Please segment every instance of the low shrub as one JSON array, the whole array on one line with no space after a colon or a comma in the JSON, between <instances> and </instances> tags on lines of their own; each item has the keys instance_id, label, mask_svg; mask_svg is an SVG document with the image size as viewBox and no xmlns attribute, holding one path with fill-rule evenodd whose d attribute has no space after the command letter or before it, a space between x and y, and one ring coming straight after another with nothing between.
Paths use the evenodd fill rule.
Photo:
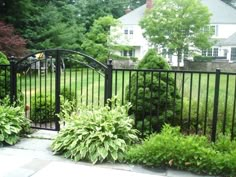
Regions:
<instances>
[{"instance_id":1,"label":"low shrub","mask_svg":"<svg viewBox=\"0 0 236 177\"><path fill-rule=\"evenodd\" d=\"M125 151L127 150L128 145L130 145L138 140L137 135L137 130L133 129L133 119L129 118L127 113L130 105L126 105L122 106L120 104L112 102L113 106L112 110L107 104L105 107L98 108L80 107L74 108L66 101L62 108L62 112L59 116L65 123L52 145L52 150L56 153L63 154L67 158L77 161L83 160L92 162L94 164L98 162L109 161L114 161L121 160ZM75 110L72 113L71 110Z\"/></svg>"},{"instance_id":2,"label":"low shrub","mask_svg":"<svg viewBox=\"0 0 236 177\"><path fill-rule=\"evenodd\" d=\"M0 67L0 84L1 82L0 87L0 99L2 99L6 96L9 95L10 87L10 67L4 68ZM1 52L0 53L0 66L1 64L5 65L9 65L10 64L6 56Z\"/></svg>"},{"instance_id":3,"label":"low shrub","mask_svg":"<svg viewBox=\"0 0 236 177\"><path fill-rule=\"evenodd\" d=\"M188 170L196 173L200 173L212 175L235 176L236 172L236 142L234 141L231 142L227 136L220 136L216 144L210 143L206 137L202 136L193 135L189 136L185 136L180 133L180 128L173 128L168 125L165 125L161 133L152 135L141 144L131 148L127 153L126 158L127 162L142 164L148 166L167 167L171 167L176 168L182 170Z\"/></svg>"},{"instance_id":4,"label":"low shrub","mask_svg":"<svg viewBox=\"0 0 236 177\"><path fill-rule=\"evenodd\" d=\"M10 105L9 100L7 97L4 102L0 104L0 146L7 144L8 145L14 145L19 139L21 134L23 134L29 132L30 128L30 124L29 120L25 118L24 110L22 107L16 106L8 106Z\"/></svg>"},{"instance_id":5,"label":"low shrub","mask_svg":"<svg viewBox=\"0 0 236 177\"><path fill-rule=\"evenodd\" d=\"M198 56L194 56L194 61L208 62L211 62L214 58L215 57L209 56L202 56L196 55Z\"/></svg>"},{"instance_id":6,"label":"low shrub","mask_svg":"<svg viewBox=\"0 0 236 177\"><path fill-rule=\"evenodd\" d=\"M51 98L51 96L49 95L40 94L36 94L36 96L32 97L31 100L31 120L36 123L44 123L54 121L55 107L55 97ZM61 92L62 96L60 101L62 105L65 101L66 100L72 101L75 97L75 93L67 88L61 88Z\"/></svg>"}]
</instances>

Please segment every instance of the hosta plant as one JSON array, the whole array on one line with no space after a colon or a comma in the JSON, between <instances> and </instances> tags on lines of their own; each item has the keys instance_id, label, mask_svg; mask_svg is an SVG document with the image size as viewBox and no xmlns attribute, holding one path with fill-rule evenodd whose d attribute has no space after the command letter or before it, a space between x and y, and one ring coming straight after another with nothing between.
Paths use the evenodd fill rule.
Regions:
<instances>
[{"instance_id":1,"label":"hosta plant","mask_svg":"<svg viewBox=\"0 0 236 177\"><path fill-rule=\"evenodd\" d=\"M70 158L76 161L84 160L92 162L94 164L98 162L109 161L116 161L122 159L127 148L129 144L130 145L138 140L137 134L137 130L133 129L133 120L129 117L127 113L130 106L129 104L122 106L117 102L112 102L112 109L107 104L105 107L97 108L83 107L83 106L72 109L66 101L62 108L62 112L59 116L65 124L62 128L58 135L55 139L52 145L52 150L56 153L63 154L66 158Z\"/></svg>"},{"instance_id":2,"label":"hosta plant","mask_svg":"<svg viewBox=\"0 0 236 177\"><path fill-rule=\"evenodd\" d=\"M7 144L10 145L14 145L19 139L21 134L28 132L30 128L30 124L29 120L25 118L25 116L23 108L18 106L10 106L9 101L9 100L5 99L8 101L4 101L6 102L0 104L0 146Z\"/></svg>"}]
</instances>

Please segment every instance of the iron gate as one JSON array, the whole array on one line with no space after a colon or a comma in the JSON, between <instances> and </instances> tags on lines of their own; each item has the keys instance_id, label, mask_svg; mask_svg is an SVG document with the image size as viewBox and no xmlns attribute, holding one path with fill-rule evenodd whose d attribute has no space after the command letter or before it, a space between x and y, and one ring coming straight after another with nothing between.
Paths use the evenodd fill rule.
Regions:
<instances>
[{"instance_id":1,"label":"iron gate","mask_svg":"<svg viewBox=\"0 0 236 177\"><path fill-rule=\"evenodd\" d=\"M27 56L20 60L15 60L11 59L11 71L13 71L11 79L11 100L20 100L25 106L25 113L27 118L31 119L32 123L32 128L52 130L58 131L60 129L59 120L57 115L60 111L61 104L66 100L75 100L79 103L87 105L99 106L105 104L106 100L111 97L111 78L112 67L110 62L107 66L97 61L93 58L80 52L70 50L58 49L51 49L49 50L43 50Z\"/></svg>"}]
</instances>

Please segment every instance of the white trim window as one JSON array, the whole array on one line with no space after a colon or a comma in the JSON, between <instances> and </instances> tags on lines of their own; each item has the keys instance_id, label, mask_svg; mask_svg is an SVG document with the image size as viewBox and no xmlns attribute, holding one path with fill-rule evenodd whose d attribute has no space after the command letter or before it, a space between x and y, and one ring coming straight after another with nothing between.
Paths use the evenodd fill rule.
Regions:
<instances>
[{"instance_id":1,"label":"white trim window","mask_svg":"<svg viewBox=\"0 0 236 177\"><path fill-rule=\"evenodd\" d=\"M211 56L218 57L219 55L219 49L217 48L208 48L210 49L205 50L207 49L203 49L202 52L202 56Z\"/></svg>"},{"instance_id":2,"label":"white trim window","mask_svg":"<svg viewBox=\"0 0 236 177\"><path fill-rule=\"evenodd\" d=\"M231 50L231 59L232 61L236 61L236 47L232 47Z\"/></svg>"},{"instance_id":3,"label":"white trim window","mask_svg":"<svg viewBox=\"0 0 236 177\"><path fill-rule=\"evenodd\" d=\"M218 25L210 25L206 27L205 26L202 30L204 31L202 32L207 32L212 31L213 34L212 35L216 37L218 36Z\"/></svg>"},{"instance_id":4,"label":"white trim window","mask_svg":"<svg viewBox=\"0 0 236 177\"><path fill-rule=\"evenodd\" d=\"M128 57L135 57L135 50L134 49L132 50L125 50L121 51L121 56Z\"/></svg>"},{"instance_id":5,"label":"white trim window","mask_svg":"<svg viewBox=\"0 0 236 177\"><path fill-rule=\"evenodd\" d=\"M125 27L123 31L124 35L128 37L133 37L134 31L133 27Z\"/></svg>"}]
</instances>

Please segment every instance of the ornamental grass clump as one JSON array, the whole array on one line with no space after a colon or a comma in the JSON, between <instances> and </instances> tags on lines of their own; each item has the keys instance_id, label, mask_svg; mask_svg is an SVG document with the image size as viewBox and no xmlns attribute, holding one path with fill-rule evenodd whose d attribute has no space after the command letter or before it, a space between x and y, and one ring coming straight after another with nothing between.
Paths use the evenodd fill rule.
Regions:
<instances>
[{"instance_id":1,"label":"ornamental grass clump","mask_svg":"<svg viewBox=\"0 0 236 177\"><path fill-rule=\"evenodd\" d=\"M124 152L126 151L128 146L138 141L137 130L133 129L133 120L129 117L127 113L130 106L129 104L121 106L117 101L115 102L113 101L109 103L113 105L111 109L108 105L100 108L94 108L86 106L73 107L74 104L66 101L62 107L62 111L59 116L62 121L64 125L58 135L54 141L52 145L52 149L54 153L61 154L68 158L78 161L82 160L91 162L94 164L98 162L109 161L118 161L122 160L124 156Z\"/></svg>"}]
</instances>

